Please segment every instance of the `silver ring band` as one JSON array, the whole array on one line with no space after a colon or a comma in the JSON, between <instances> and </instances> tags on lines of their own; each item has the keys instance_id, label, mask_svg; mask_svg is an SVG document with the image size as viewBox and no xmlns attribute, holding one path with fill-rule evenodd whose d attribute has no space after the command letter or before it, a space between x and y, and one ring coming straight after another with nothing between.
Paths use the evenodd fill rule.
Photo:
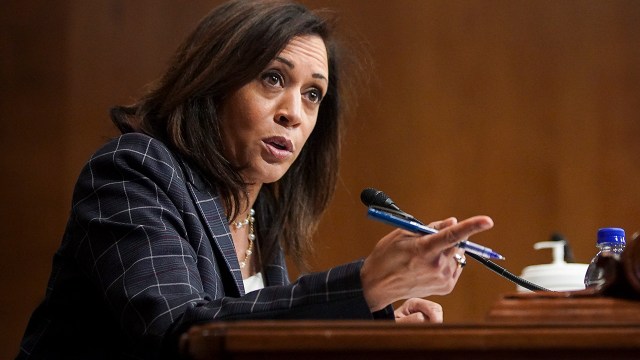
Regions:
<instances>
[{"instance_id":1,"label":"silver ring band","mask_svg":"<svg viewBox=\"0 0 640 360\"><path fill-rule=\"evenodd\" d=\"M456 255L455 253L454 258L458 265L459 266L462 268L466 265L466 259L463 255L457 254Z\"/></svg>"}]
</instances>

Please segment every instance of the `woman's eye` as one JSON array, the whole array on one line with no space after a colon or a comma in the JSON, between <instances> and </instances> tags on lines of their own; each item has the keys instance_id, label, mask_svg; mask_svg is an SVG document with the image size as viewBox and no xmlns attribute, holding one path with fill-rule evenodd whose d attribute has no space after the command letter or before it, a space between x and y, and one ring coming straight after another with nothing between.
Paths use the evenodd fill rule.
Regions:
<instances>
[{"instance_id":1,"label":"woman's eye","mask_svg":"<svg viewBox=\"0 0 640 360\"><path fill-rule=\"evenodd\" d=\"M307 98L313 103L319 103L322 99L322 94L320 90L316 89L312 89L307 92Z\"/></svg>"},{"instance_id":2,"label":"woman's eye","mask_svg":"<svg viewBox=\"0 0 640 360\"><path fill-rule=\"evenodd\" d=\"M268 72L262 75L263 82L264 80L268 85L273 86L283 86L283 81L282 77L279 73L275 72Z\"/></svg>"}]
</instances>

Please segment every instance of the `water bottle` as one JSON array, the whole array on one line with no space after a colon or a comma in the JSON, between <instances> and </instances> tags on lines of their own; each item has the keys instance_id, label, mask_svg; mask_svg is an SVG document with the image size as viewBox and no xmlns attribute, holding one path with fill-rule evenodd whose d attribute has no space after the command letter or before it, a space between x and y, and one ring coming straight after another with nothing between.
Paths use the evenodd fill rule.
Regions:
<instances>
[{"instance_id":1,"label":"water bottle","mask_svg":"<svg viewBox=\"0 0 640 360\"><path fill-rule=\"evenodd\" d=\"M600 286L604 284L607 269L615 267L615 265L619 260L625 246L625 233L623 229L619 228L602 228L598 230L596 246L599 250L588 266L585 276L584 281L586 287L596 286Z\"/></svg>"}]
</instances>

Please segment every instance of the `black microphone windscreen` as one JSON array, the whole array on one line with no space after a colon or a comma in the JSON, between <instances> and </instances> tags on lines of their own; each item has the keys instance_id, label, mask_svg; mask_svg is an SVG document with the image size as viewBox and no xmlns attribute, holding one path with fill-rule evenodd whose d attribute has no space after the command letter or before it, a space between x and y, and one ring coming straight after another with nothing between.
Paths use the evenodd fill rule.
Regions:
<instances>
[{"instance_id":1,"label":"black microphone windscreen","mask_svg":"<svg viewBox=\"0 0 640 360\"><path fill-rule=\"evenodd\" d=\"M374 202L376 197L376 193L380 192L379 191L373 188L365 188L361 193L360 198L362 202L365 206L369 206L376 205Z\"/></svg>"},{"instance_id":2,"label":"black microphone windscreen","mask_svg":"<svg viewBox=\"0 0 640 360\"><path fill-rule=\"evenodd\" d=\"M361 193L361 200L365 206L370 206L374 205L401 211L396 205L390 198L390 197L383 192L379 190L372 188L365 188Z\"/></svg>"}]
</instances>

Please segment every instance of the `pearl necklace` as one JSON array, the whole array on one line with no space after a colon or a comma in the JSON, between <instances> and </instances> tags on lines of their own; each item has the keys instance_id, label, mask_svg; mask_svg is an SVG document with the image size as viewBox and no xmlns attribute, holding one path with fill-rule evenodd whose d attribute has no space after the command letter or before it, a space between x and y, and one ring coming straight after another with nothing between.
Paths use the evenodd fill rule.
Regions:
<instances>
[{"instance_id":1,"label":"pearl necklace","mask_svg":"<svg viewBox=\"0 0 640 360\"><path fill-rule=\"evenodd\" d=\"M250 209L248 216L244 220L231 223L237 230L249 224L249 231L248 238L249 244L246 251L244 260L239 262L240 268L245 268L249 258L252 254L252 250L254 242L256 237L254 231L255 213L254 209Z\"/></svg>"}]
</instances>

